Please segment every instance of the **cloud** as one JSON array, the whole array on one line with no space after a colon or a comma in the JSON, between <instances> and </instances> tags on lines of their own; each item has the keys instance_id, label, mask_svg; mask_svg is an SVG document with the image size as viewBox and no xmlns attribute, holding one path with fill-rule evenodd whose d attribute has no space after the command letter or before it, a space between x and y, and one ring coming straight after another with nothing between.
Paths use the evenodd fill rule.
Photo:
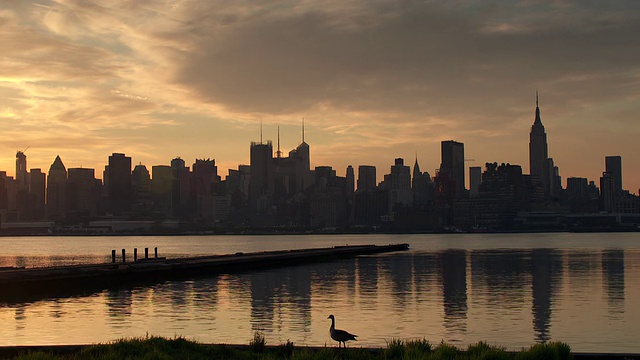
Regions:
<instances>
[{"instance_id":1,"label":"cloud","mask_svg":"<svg viewBox=\"0 0 640 360\"><path fill-rule=\"evenodd\" d=\"M526 166L528 131L533 119L534 91L540 89L543 118L551 141L557 141L563 126L580 126L596 132L609 126L601 119L614 119L617 125L610 127L612 139L636 124L640 91L640 48L636 34L640 32L640 4L636 2L517 1L507 4L501 1L359 1L354 0L212 1L180 0L173 1L47 0L38 2L8 1L0 12L0 120L8 135L19 136L21 128L51 151L56 147L53 136L71 147L79 147L75 138L89 138L94 152L117 150L131 140L147 146L142 157L159 161L172 143L172 156L211 149L234 159L219 159L219 163L247 162L247 146L261 119L268 125L297 126L305 116L317 161L337 161L363 155L363 162L414 153L417 148L429 149L434 164L438 162L439 140L463 140L480 161L502 161L499 156L509 156ZM570 151L551 143L556 163L561 166Z\"/></svg>"}]
</instances>

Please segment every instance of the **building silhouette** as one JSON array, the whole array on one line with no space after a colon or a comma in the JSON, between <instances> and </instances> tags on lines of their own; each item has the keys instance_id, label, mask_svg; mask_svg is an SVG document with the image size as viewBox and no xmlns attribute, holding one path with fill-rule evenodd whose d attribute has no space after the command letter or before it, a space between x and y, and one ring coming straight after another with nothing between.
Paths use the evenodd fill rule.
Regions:
<instances>
[{"instance_id":1,"label":"building silhouette","mask_svg":"<svg viewBox=\"0 0 640 360\"><path fill-rule=\"evenodd\" d=\"M453 187L452 192L455 198L461 198L465 193L465 174L464 151L464 144L453 140L441 141L441 163L439 171L439 175L448 179Z\"/></svg>"},{"instance_id":2,"label":"building silhouette","mask_svg":"<svg viewBox=\"0 0 640 360\"><path fill-rule=\"evenodd\" d=\"M249 200L251 209L258 214L265 215L267 214L271 204L270 202L274 193L274 178L273 149L271 141L261 142L252 142L250 149L250 160L251 174L249 186Z\"/></svg>"},{"instance_id":3,"label":"building silhouette","mask_svg":"<svg viewBox=\"0 0 640 360\"><path fill-rule=\"evenodd\" d=\"M482 180L482 168L479 166L469 167L469 174L470 184L469 195L472 199L478 197L479 191L479 187Z\"/></svg>"},{"instance_id":4,"label":"building silhouette","mask_svg":"<svg viewBox=\"0 0 640 360\"><path fill-rule=\"evenodd\" d=\"M108 211L113 215L120 216L131 210L132 195L131 172L131 158L122 153L113 153L108 159L108 164L105 168L105 185L107 189L108 200L107 207Z\"/></svg>"},{"instance_id":5,"label":"building silhouette","mask_svg":"<svg viewBox=\"0 0 640 360\"><path fill-rule=\"evenodd\" d=\"M357 191L372 191L377 188L376 171L376 167L368 165L360 165L358 168Z\"/></svg>"},{"instance_id":6,"label":"building silhouette","mask_svg":"<svg viewBox=\"0 0 640 360\"><path fill-rule=\"evenodd\" d=\"M404 165L404 159L400 158L396 158L393 165L391 166L390 173L384 176L384 181L382 185L383 188L389 190L389 213L392 213L394 208L396 205L403 206L409 206L413 205L413 193L411 187L412 178L411 177L411 170L409 166Z\"/></svg>"},{"instance_id":7,"label":"building silhouette","mask_svg":"<svg viewBox=\"0 0 640 360\"><path fill-rule=\"evenodd\" d=\"M157 165L152 167L152 172L151 193L154 209L160 216L167 217L171 216L173 212L172 209L172 187L173 179L171 167L167 165Z\"/></svg>"},{"instance_id":8,"label":"building silhouette","mask_svg":"<svg viewBox=\"0 0 640 360\"><path fill-rule=\"evenodd\" d=\"M529 155L530 173L535 179L541 183L544 193L547 198L550 194L550 183L549 179L550 175L548 157L548 152L547 137L544 126L541 121L537 91L536 94L536 106L534 123L531 128L529 147Z\"/></svg>"},{"instance_id":9,"label":"building silhouette","mask_svg":"<svg viewBox=\"0 0 640 360\"><path fill-rule=\"evenodd\" d=\"M95 173L94 169L86 168L69 168L67 186L68 193L67 198L68 203L67 210L67 217L71 215L78 220L90 216L94 217L98 215L98 206L99 202L101 181L95 179Z\"/></svg>"},{"instance_id":10,"label":"building silhouette","mask_svg":"<svg viewBox=\"0 0 640 360\"><path fill-rule=\"evenodd\" d=\"M47 180L47 204L46 208L47 212L47 218L51 220L58 220L63 218L66 216L67 208L67 171L60 157L57 155L49 170L49 174Z\"/></svg>"},{"instance_id":11,"label":"building silhouette","mask_svg":"<svg viewBox=\"0 0 640 360\"><path fill-rule=\"evenodd\" d=\"M622 160L621 156L605 156L605 173L612 177L614 182L613 185L614 192L616 196L621 196L623 191L622 178Z\"/></svg>"},{"instance_id":12,"label":"building silhouette","mask_svg":"<svg viewBox=\"0 0 640 360\"><path fill-rule=\"evenodd\" d=\"M139 213L147 213L153 209L153 205L151 183L151 177L149 172L145 165L139 164L133 168L131 179L132 203L132 210L133 210Z\"/></svg>"}]
</instances>

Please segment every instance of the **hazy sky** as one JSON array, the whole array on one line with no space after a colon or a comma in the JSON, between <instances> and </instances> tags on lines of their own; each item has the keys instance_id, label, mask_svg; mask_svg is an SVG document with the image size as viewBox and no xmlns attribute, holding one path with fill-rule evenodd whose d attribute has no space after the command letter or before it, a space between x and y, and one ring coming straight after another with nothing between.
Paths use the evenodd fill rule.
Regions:
<instances>
[{"instance_id":1,"label":"hazy sky","mask_svg":"<svg viewBox=\"0 0 640 360\"><path fill-rule=\"evenodd\" d=\"M520 164L528 174L528 136L534 117L536 88L540 91L541 116L548 135L549 151L564 178L577 176L599 181L606 155L622 155L624 187L637 194L640 183L640 1L361 1L339 0L226 1L74 0L45 1L1 0L0 11L0 169L14 175L16 150L27 149L28 167L47 170L58 154L67 167L94 167L99 178L111 152L123 152L147 166L166 164L179 155L190 165L198 158L215 158L223 179L228 169L249 163L249 142L260 140L260 120L264 122L264 139L277 143L277 124L281 127L281 149L286 153L301 142L301 118L305 119L312 166L331 165L343 176L347 165L376 165L380 178L399 156L412 166L417 152L421 169L433 175L440 162L440 140L463 141L469 166L483 166L487 162Z\"/></svg>"}]
</instances>

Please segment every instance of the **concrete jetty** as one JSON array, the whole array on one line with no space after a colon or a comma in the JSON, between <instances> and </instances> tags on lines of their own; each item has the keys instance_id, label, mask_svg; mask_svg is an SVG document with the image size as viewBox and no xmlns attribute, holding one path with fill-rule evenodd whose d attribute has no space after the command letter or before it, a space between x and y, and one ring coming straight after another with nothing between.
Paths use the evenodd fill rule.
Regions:
<instances>
[{"instance_id":1,"label":"concrete jetty","mask_svg":"<svg viewBox=\"0 0 640 360\"><path fill-rule=\"evenodd\" d=\"M39 268L4 268L0 270L0 302L15 302L33 298L67 296L87 292L91 292L112 287L137 285L145 283L201 276L205 276L322 261L327 261L364 255L408 250L409 244L391 244L382 246L372 245L338 246L327 248L319 248L295 250L259 252L182 258L144 258L136 261L86 265L63 266Z\"/></svg>"}]
</instances>

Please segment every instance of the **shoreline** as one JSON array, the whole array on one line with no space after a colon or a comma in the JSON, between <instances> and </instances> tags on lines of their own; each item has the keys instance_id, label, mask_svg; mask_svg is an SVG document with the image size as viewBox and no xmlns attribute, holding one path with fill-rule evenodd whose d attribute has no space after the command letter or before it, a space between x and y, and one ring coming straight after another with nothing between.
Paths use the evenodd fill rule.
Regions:
<instances>
[{"instance_id":1,"label":"shoreline","mask_svg":"<svg viewBox=\"0 0 640 360\"><path fill-rule=\"evenodd\" d=\"M0 346L0 359L21 357L36 353L49 354L64 359L68 356L75 359L80 358L88 351L92 353L90 358L94 358L95 353L112 353L124 344L128 352L136 351L137 356L129 358L143 358L146 354L140 354L141 350L151 343L155 352L158 347L168 351L173 347L180 352L185 350L224 353L228 359L246 358L247 354L269 358L295 358L295 354L306 354L304 358L309 358L309 354L333 353L339 351L348 359L350 353L360 354L359 359L364 352L371 359L384 358L402 358L403 354L409 353L437 354L440 348L445 348L449 354L455 353L458 358L485 358L487 353L504 355L496 358L519 358L524 354L526 358L548 358L586 360L603 360L640 359L640 353L618 353L572 352L567 344L555 342L534 344L529 347L518 350L509 350L482 342L470 345L466 348L453 346L446 343L432 344L427 340L402 340L396 339L389 341L386 347L358 347L356 343L352 343L345 349L340 349L332 343L328 346L298 346L290 342L278 345L267 345L263 338L257 337L248 344L227 344L201 343L179 337L172 339L148 336L144 338L120 339L106 343L66 345L34 345ZM478 357L479 349L485 353L485 357Z\"/></svg>"}]
</instances>

